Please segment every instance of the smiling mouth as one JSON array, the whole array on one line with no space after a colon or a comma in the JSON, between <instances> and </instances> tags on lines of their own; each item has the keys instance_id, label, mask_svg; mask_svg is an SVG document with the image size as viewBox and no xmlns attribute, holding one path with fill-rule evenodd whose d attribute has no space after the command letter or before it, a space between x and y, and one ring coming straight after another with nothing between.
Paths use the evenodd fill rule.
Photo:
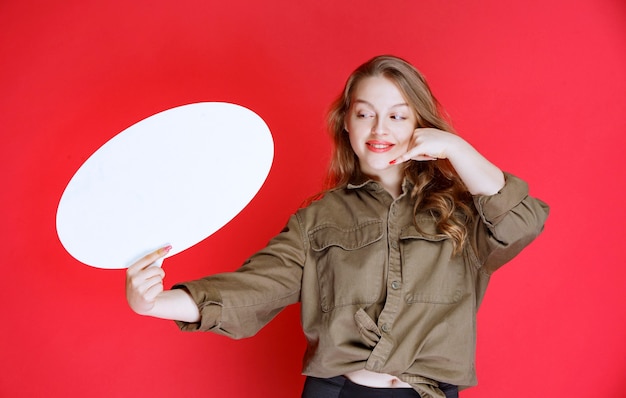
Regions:
<instances>
[{"instance_id":1,"label":"smiling mouth","mask_svg":"<svg viewBox=\"0 0 626 398\"><path fill-rule=\"evenodd\" d=\"M369 142L367 143L368 149L369 149L374 152L385 152L389 150L393 147L393 144L376 142Z\"/></svg>"}]
</instances>

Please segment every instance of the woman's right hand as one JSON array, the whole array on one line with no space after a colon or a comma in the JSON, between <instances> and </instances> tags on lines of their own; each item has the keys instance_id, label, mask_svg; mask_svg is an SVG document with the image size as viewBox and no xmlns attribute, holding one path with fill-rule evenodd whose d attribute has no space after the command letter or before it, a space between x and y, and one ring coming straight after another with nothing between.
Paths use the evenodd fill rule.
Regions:
<instances>
[{"instance_id":1,"label":"woman's right hand","mask_svg":"<svg viewBox=\"0 0 626 398\"><path fill-rule=\"evenodd\" d=\"M192 297L183 289L164 290L163 281L165 273L159 264L160 260L171 250L171 246L167 246L143 257L127 269L126 282L126 294L127 300L132 310L141 315L147 315L164 319L176 320L193 323L200 321L200 312Z\"/></svg>"},{"instance_id":2,"label":"woman's right hand","mask_svg":"<svg viewBox=\"0 0 626 398\"><path fill-rule=\"evenodd\" d=\"M164 271L156 262L161 259L171 250L171 246L166 246L145 256L136 262L127 269L126 278L126 298L132 310L141 315L150 315L156 303L157 296L163 292L163 279L165 275Z\"/></svg>"}]
</instances>

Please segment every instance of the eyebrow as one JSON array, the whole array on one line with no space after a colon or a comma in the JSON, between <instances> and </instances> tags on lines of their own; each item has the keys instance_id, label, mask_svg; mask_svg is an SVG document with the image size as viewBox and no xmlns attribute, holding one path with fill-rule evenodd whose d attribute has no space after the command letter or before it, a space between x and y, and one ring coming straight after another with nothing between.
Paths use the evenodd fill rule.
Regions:
<instances>
[{"instance_id":1,"label":"eyebrow","mask_svg":"<svg viewBox=\"0 0 626 398\"><path fill-rule=\"evenodd\" d=\"M365 104L373 108L375 106L367 101L360 99L355 99L354 102L355 104L362 103L360 104ZM399 103L397 104L393 105L389 108L403 107L404 106L408 107L409 105L406 103Z\"/></svg>"}]
</instances>

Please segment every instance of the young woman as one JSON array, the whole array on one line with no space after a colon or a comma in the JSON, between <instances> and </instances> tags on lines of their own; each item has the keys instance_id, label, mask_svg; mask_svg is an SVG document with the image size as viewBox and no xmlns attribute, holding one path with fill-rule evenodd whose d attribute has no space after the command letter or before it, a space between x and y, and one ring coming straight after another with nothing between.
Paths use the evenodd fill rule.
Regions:
<instances>
[{"instance_id":1,"label":"young woman","mask_svg":"<svg viewBox=\"0 0 626 398\"><path fill-rule=\"evenodd\" d=\"M334 146L327 188L317 199L292 215L283 231L235 272L220 274L174 286L171 290L163 291L163 269L151 265L170 250L166 247L141 259L127 270L127 298L132 309L139 314L175 320L183 330L204 330L238 338L252 336L286 306L300 301L302 325L307 341L303 372L307 377L302 396L306 398L369 397L458 397L458 389L476 384L474 360L476 314L491 274L521 251L542 231L549 207L528 195L528 186L516 176L504 173L453 132L421 74L404 60L390 56L378 56L360 66L350 76L343 91L330 110L329 124Z\"/></svg>"}]
</instances>

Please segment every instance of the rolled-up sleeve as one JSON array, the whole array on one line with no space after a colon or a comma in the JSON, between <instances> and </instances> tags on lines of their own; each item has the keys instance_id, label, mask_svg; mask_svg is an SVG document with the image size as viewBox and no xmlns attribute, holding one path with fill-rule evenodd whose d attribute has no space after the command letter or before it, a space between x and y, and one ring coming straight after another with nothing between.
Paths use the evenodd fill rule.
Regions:
<instances>
[{"instance_id":1,"label":"rolled-up sleeve","mask_svg":"<svg viewBox=\"0 0 626 398\"><path fill-rule=\"evenodd\" d=\"M303 233L297 215L293 215L283 230L269 242L267 246L252 256L236 271L209 276L205 278L176 285L172 288L185 289L196 303L200 312L200 320L196 323L176 322L183 331L210 331L233 338L242 338L254 335L286 306L299 301L303 266L305 258Z\"/></svg>"},{"instance_id":2,"label":"rolled-up sleeve","mask_svg":"<svg viewBox=\"0 0 626 398\"><path fill-rule=\"evenodd\" d=\"M200 320L195 323L191 323L180 321L175 321L181 330L186 331L210 331L215 329L219 324L221 318L222 300L219 292L206 278L201 280L187 282L174 285L171 289L183 289L190 295L198 307L200 314Z\"/></svg>"},{"instance_id":3,"label":"rolled-up sleeve","mask_svg":"<svg viewBox=\"0 0 626 398\"><path fill-rule=\"evenodd\" d=\"M549 206L541 200L531 197L526 182L508 173L505 173L506 184L497 194L486 196L474 196L474 203L478 213L478 219L475 225L473 237L473 246L483 271L490 274L517 255L520 251L535 239L542 231L549 212Z\"/></svg>"}]
</instances>

